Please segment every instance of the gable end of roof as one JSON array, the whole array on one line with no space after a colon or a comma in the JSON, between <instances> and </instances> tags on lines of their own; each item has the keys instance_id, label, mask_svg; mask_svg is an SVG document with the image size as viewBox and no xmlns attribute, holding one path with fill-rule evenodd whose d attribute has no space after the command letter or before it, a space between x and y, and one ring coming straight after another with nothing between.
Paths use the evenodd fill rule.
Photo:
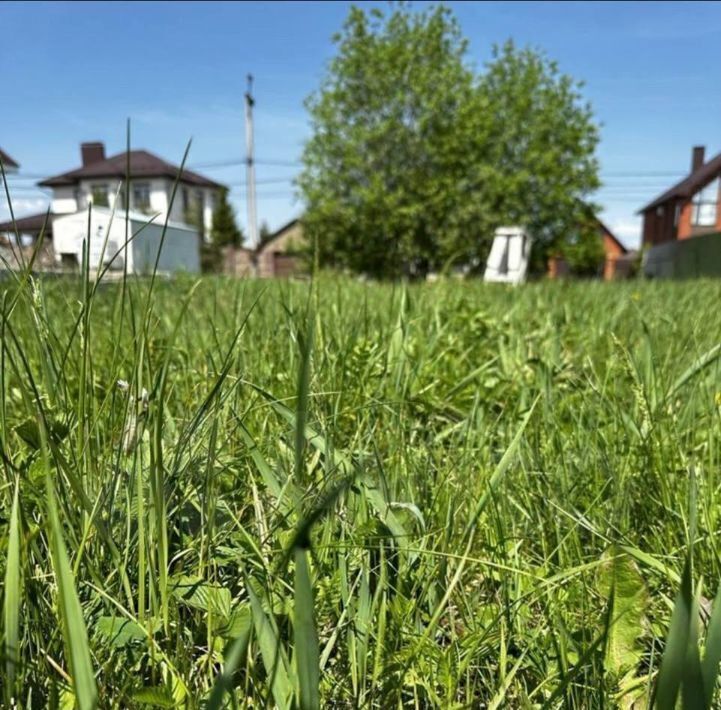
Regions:
<instances>
[{"instance_id":1,"label":"gable end of roof","mask_svg":"<svg viewBox=\"0 0 721 710\"><path fill-rule=\"evenodd\" d=\"M691 196L706 184L721 174L721 152L704 164L649 203L639 210L636 214L642 214L665 204L673 200L685 199Z\"/></svg>"}]
</instances>

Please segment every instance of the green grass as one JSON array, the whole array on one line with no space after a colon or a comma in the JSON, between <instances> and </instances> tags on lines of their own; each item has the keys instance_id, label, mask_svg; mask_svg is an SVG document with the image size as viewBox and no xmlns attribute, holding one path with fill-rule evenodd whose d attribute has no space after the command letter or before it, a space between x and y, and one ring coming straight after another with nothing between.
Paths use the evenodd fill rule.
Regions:
<instances>
[{"instance_id":1,"label":"green grass","mask_svg":"<svg viewBox=\"0 0 721 710\"><path fill-rule=\"evenodd\" d=\"M284 707L594 708L650 706L666 648L658 701L665 708L681 697L688 708L711 705L721 644L721 606L710 607L719 587L721 364L719 353L721 283L543 283L514 288L450 281L411 286L366 284L325 275L314 284L204 279L92 285L80 279L7 279L2 286L0 553L3 607L1 688L19 707Z\"/></svg>"}]
</instances>

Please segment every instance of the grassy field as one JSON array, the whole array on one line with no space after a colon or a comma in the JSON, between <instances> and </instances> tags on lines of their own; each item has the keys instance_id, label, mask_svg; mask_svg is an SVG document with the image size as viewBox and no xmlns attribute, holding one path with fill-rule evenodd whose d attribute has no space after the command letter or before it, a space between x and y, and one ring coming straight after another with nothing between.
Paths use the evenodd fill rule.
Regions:
<instances>
[{"instance_id":1,"label":"grassy field","mask_svg":"<svg viewBox=\"0 0 721 710\"><path fill-rule=\"evenodd\" d=\"M539 283L514 289L453 281L411 286L363 284L326 275L314 284L223 280L134 281L98 287L80 280L5 281L2 292L0 558L3 586L1 693L21 707L488 707L648 707L665 647L672 652L659 688L659 706L671 707L680 682L688 708L712 704L721 615L709 615L719 582L721 362L716 358L721 328L721 283Z\"/></svg>"}]
</instances>

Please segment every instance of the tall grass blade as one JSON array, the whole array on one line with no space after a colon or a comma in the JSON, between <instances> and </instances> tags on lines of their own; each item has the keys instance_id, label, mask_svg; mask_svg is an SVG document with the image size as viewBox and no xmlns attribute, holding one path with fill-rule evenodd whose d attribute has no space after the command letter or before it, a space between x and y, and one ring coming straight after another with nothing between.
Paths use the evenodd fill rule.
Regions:
<instances>
[{"instance_id":1,"label":"tall grass blade","mask_svg":"<svg viewBox=\"0 0 721 710\"><path fill-rule=\"evenodd\" d=\"M58 589L59 615L71 670L73 687L80 710L91 710L97 706L98 694L90 657L88 637L81 606L76 592L74 580L64 543L54 490L49 471L46 472L47 502L50 526L50 545L52 565Z\"/></svg>"},{"instance_id":2,"label":"tall grass blade","mask_svg":"<svg viewBox=\"0 0 721 710\"><path fill-rule=\"evenodd\" d=\"M262 603L253 589L251 583L246 582L247 591L251 605L254 629L260 648L262 660L268 676L273 697L277 706L282 709L291 707L293 691L290 679L287 659L281 646L277 629L263 609Z\"/></svg>"},{"instance_id":3,"label":"tall grass blade","mask_svg":"<svg viewBox=\"0 0 721 710\"><path fill-rule=\"evenodd\" d=\"M704 657L701 664L704 687L706 695L705 700L707 707L711 707L721 661L721 585L713 604L711 616L709 620L706 636Z\"/></svg>"},{"instance_id":4,"label":"tall grass blade","mask_svg":"<svg viewBox=\"0 0 721 710\"><path fill-rule=\"evenodd\" d=\"M681 587L677 595L666 641L665 648L658 675L655 697L657 707L661 710L674 710L683 679L689 643L689 631L691 623L696 621L692 618L692 604L691 559L689 554L686 559L682 579Z\"/></svg>"},{"instance_id":5,"label":"tall grass blade","mask_svg":"<svg viewBox=\"0 0 721 710\"><path fill-rule=\"evenodd\" d=\"M222 671L217 677L210 695L204 710L220 710L223 706L225 694L231 691L233 684L233 677L246 653L250 638L250 626L231 645L230 649L225 659Z\"/></svg>"},{"instance_id":6,"label":"tall grass blade","mask_svg":"<svg viewBox=\"0 0 721 710\"><path fill-rule=\"evenodd\" d=\"M22 576L20 552L19 495L19 481L15 485L8 538L8 545L4 585L4 594L3 611L5 644L6 672L5 686L6 692L6 701L9 705L15 694L15 682L16 668L19 658L19 644L20 608L22 596Z\"/></svg>"},{"instance_id":7,"label":"tall grass blade","mask_svg":"<svg viewBox=\"0 0 721 710\"><path fill-rule=\"evenodd\" d=\"M313 611L314 607L312 587L308 562L308 550L298 544L295 549L295 597L294 620L294 655L299 687L299 705L302 710L315 710L320 707L319 682L319 649Z\"/></svg>"}]
</instances>

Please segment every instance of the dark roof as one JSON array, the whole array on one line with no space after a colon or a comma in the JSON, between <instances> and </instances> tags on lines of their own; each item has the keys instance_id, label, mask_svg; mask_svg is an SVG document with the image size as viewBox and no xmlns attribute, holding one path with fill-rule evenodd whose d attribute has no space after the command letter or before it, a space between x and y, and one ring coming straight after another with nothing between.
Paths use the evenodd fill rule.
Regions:
<instances>
[{"instance_id":1,"label":"dark roof","mask_svg":"<svg viewBox=\"0 0 721 710\"><path fill-rule=\"evenodd\" d=\"M721 172L721 153L720 153L701 166L640 210L638 214L648 211L669 201L681 198L688 198Z\"/></svg>"},{"instance_id":2,"label":"dark roof","mask_svg":"<svg viewBox=\"0 0 721 710\"><path fill-rule=\"evenodd\" d=\"M2 163L5 168L18 168L19 164L14 160L4 151L0 148L0 159Z\"/></svg>"},{"instance_id":3,"label":"dark roof","mask_svg":"<svg viewBox=\"0 0 721 710\"><path fill-rule=\"evenodd\" d=\"M48 187L75 185L79 180L88 178L125 177L127 165L127 154L124 152L42 181L38 185ZM145 177L166 177L174 180L178 175L180 168L145 150L135 150L129 152L130 174L132 178ZM184 169L180 178L182 182L199 186L222 188L222 185L192 171Z\"/></svg>"},{"instance_id":4,"label":"dark roof","mask_svg":"<svg viewBox=\"0 0 721 710\"><path fill-rule=\"evenodd\" d=\"M14 233L16 228L19 233L40 233L47 218L46 236L51 234L52 230L52 213L43 212L38 214L17 218L14 226L12 221L8 221L0 223L0 232L7 232Z\"/></svg>"},{"instance_id":5,"label":"dark roof","mask_svg":"<svg viewBox=\"0 0 721 710\"><path fill-rule=\"evenodd\" d=\"M622 253L627 254L628 250L625 246L611 231L600 219L596 218L599 225L604 233L621 249Z\"/></svg>"}]
</instances>

